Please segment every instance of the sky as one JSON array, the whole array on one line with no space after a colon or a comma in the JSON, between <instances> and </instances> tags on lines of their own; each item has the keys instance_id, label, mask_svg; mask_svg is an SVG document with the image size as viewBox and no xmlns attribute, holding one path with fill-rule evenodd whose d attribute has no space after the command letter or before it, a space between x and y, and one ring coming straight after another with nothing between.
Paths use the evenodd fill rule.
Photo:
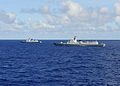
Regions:
<instances>
[{"instance_id":1,"label":"sky","mask_svg":"<svg viewBox=\"0 0 120 86\"><path fill-rule=\"evenodd\" d=\"M73 36L77 36L78 39L99 40L120 40L120 0L0 0L0 39L25 39L29 38L42 39L69 39L73 37Z\"/></svg>"}]
</instances>

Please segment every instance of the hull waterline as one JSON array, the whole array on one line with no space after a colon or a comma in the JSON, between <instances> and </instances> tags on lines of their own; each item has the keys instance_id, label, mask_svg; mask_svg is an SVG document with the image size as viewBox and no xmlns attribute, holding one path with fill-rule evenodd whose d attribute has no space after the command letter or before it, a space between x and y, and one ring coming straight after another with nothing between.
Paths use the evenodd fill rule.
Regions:
<instances>
[{"instance_id":1,"label":"hull waterline","mask_svg":"<svg viewBox=\"0 0 120 86\"><path fill-rule=\"evenodd\" d=\"M105 47L105 44L95 44L91 45L87 44L72 44L60 43L54 43L54 45L59 46L77 46L90 47Z\"/></svg>"},{"instance_id":2,"label":"hull waterline","mask_svg":"<svg viewBox=\"0 0 120 86\"><path fill-rule=\"evenodd\" d=\"M43 43L41 42L31 42L21 41L21 43Z\"/></svg>"}]
</instances>

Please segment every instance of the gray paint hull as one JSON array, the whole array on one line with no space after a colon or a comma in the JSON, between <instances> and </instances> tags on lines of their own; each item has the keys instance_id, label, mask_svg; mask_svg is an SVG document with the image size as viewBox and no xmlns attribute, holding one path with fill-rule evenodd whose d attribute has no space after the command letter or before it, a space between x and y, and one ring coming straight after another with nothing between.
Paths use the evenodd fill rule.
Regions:
<instances>
[{"instance_id":1,"label":"gray paint hull","mask_svg":"<svg viewBox=\"0 0 120 86\"><path fill-rule=\"evenodd\" d=\"M104 44L95 44L97 45L93 44L95 45L83 44L72 44L60 43L54 43L54 45L59 46L77 46L90 47L104 47L106 45Z\"/></svg>"},{"instance_id":2,"label":"gray paint hull","mask_svg":"<svg viewBox=\"0 0 120 86\"><path fill-rule=\"evenodd\" d=\"M39 42L31 42L21 41L21 43L41 43Z\"/></svg>"}]
</instances>

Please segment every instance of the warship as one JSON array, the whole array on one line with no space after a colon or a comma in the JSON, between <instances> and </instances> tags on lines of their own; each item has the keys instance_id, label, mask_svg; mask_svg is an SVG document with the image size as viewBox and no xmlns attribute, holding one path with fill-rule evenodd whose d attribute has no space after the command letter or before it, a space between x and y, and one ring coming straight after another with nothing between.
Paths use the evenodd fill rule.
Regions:
<instances>
[{"instance_id":1,"label":"warship","mask_svg":"<svg viewBox=\"0 0 120 86\"><path fill-rule=\"evenodd\" d=\"M98 41L85 41L79 40L78 42L76 36L74 36L74 38L70 40L66 43L61 42L59 43L54 43L54 45L59 46L82 46L95 47L105 47L106 44L104 43L98 43Z\"/></svg>"},{"instance_id":2,"label":"warship","mask_svg":"<svg viewBox=\"0 0 120 86\"><path fill-rule=\"evenodd\" d=\"M43 42L36 39L32 39L30 38L28 39L20 42L25 43L41 43Z\"/></svg>"}]
</instances>

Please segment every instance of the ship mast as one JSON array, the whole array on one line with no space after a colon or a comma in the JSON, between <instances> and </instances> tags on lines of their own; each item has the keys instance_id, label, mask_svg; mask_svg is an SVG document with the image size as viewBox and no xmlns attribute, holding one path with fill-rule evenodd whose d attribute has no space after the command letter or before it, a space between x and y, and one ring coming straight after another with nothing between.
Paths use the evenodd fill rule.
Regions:
<instances>
[{"instance_id":1,"label":"ship mast","mask_svg":"<svg viewBox=\"0 0 120 86\"><path fill-rule=\"evenodd\" d=\"M73 40L75 41L73 42L77 42L77 39L75 35Z\"/></svg>"}]
</instances>

